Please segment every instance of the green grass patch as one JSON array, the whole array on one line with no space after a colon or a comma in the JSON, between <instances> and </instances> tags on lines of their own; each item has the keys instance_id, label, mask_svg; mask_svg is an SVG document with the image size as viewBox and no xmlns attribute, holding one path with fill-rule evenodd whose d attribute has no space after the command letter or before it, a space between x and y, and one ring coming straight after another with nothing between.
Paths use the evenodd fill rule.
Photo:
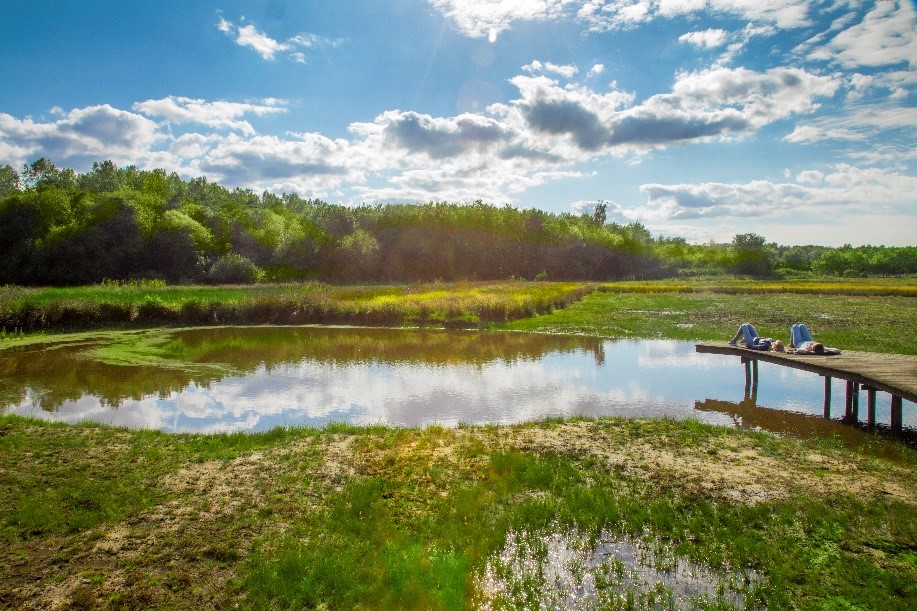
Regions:
<instances>
[{"instance_id":1,"label":"green grass patch","mask_svg":"<svg viewBox=\"0 0 917 611\"><path fill-rule=\"evenodd\" d=\"M752 322L761 334L787 341L792 323L806 322L815 337L827 345L844 349L917 355L917 339L909 322L917 318L917 298L900 296L788 293L762 294L703 292L629 292L603 291L592 293L566 309L501 325L500 328L536 332L585 334L613 338L662 338L694 341L729 340L742 322Z\"/></svg>"},{"instance_id":2,"label":"green grass patch","mask_svg":"<svg viewBox=\"0 0 917 611\"><path fill-rule=\"evenodd\" d=\"M898 608L917 594L917 525L913 520L916 453L903 447L903 464L845 449L686 422L655 420L578 420L503 427L400 429L333 427L323 431L286 429L251 435L168 435L95 426L68 427L3 416L0 420L0 517L6 545L1 557L0 597L10 606L51 603L34 585L50 586L72 605L106 606L107 602L173 608L207 604L253 608L350 608L461 609L478 607L488 596L481 577L513 533L530 533L533 550L546 549L543 537L573 529L590 537L621 536L655 550L663 570L682 558L725 580L738 571L755 575L742 596L752 608ZM721 489L700 487L659 460L673 454L675 462L703 460L729 451L766 457L790 472L787 485L763 473L758 484L766 494L755 500L730 497L728 481ZM852 467L864 490L878 489L888 477L905 496L854 492L846 486L825 489L825 478L843 477ZM633 459L624 463L603 458L608 450ZM806 469L814 454L821 476Z\"/></svg>"}]
</instances>

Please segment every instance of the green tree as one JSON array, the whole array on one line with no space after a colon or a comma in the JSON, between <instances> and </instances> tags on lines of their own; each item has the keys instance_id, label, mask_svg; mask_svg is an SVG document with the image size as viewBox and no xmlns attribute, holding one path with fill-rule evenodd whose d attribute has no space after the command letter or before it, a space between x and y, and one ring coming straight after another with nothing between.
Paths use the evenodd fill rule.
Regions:
<instances>
[{"instance_id":1,"label":"green tree","mask_svg":"<svg viewBox=\"0 0 917 611\"><path fill-rule=\"evenodd\" d=\"M128 187L126 179L127 172L120 170L110 159L102 162L94 162L91 171L84 174L79 177L78 183L81 188L100 193L110 192L120 190Z\"/></svg>"},{"instance_id":2,"label":"green tree","mask_svg":"<svg viewBox=\"0 0 917 611\"><path fill-rule=\"evenodd\" d=\"M378 241L369 233L362 229L358 229L341 239L338 252L341 270L347 280L363 280L372 278L376 273L379 260L380 247Z\"/></svg>"},{"instance_id":3,"label":"green tree","mask_svg":"<svg viewBox=\"0 0 917 611\"><path fill-rule=\"evenodd\" d=\"M22 182L28 187L35 187L52 186L64 189L72 189L76 183L76 177L74 171L68 168L60 170L48 159L42 157L30 164L24 166L21 175Z\"/></svg>"},{"instance_id":4,"label":"green tree","mask_svg":"<svg viewBox=\"0 0 917 611\"><path fill-rule=\"evenodd\" d=\"M734 260L733 266L736 273L749 275L757 277L765 277L773 274L774 264L774 258L772 253L768 248L764 237L754 233L736 234L733 239L731 248Z\"/></svg>"},{"instance_id":5,"label":"green tree","mask_svg":"<svg viewBox=\"0 0 917 611\"><path fill-rule=\"evenodd\" d=\"M607 204L604 202L599 202L596 206L593 215L593 220L597 226L604 226L607 216Z\"/></svg>"},{"instance_id":6,"label":"green tree","mask_svg":"<svg viewBox=\"0 0 917 611\"><path fill-rule=\"evenodd\" d=\"M11 194L19 192L21 187L19 174L8 164L0 166L0 197L4 197Z\"/></svg>"}]
</instances>

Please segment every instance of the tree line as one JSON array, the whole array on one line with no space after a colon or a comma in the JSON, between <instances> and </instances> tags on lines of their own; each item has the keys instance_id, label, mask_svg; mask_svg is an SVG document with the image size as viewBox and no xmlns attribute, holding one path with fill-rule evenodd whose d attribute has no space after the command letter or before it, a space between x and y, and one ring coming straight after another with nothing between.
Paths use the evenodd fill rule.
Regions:
<instances>
[{"instance_id":1,"label":"tree line","mask_svg":"<svg viewBox=\"0 0 917 611\"><path fill-rule=\"evenodd\" d=\"M256 193L247 189L230 190L203 178L186 180L171 172L117 166L110 161L97 162L82 175L41 158L17 171L9 165L0 166L0 284L39 285L80 285L110 280L159 279L172 283L241 283L259 281L317 280L334 283L479 279L612 280L622 278L657 278L683 273L739 273L762 277L783 272L813 272L841 275L917 273L917 248L864 247L860 248L779 247L754 234L737 235L730 244L691 245L681 238L655 238L640 224L607 223L602 203L593 214L553 214L538 210L495 206L479 201L464 205L439 202L349 207L291 194Z\"/></svg>"}]
</instances>

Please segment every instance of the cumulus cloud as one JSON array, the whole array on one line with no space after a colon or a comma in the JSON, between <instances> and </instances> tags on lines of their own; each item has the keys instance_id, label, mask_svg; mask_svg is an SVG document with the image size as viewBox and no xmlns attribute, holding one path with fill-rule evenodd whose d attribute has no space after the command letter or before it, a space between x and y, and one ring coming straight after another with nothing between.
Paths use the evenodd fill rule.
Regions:
<instances>
[{"instance_id":1,"label":"cumulus cloud","mask_svg":"<svg viewBox=\"0 0 917 611\"><path fill-rule=\"evenodd\" d=\"M246 115L262 116L286 112L286 102L278 99L266 99L258 103L240 103L224 101L208 101L177 96L169 96L165 98L135 103L133 109L151 117L160 117L171 123L195 123L219 129L226 128L240 131L254 135L255 131L249 122L239 119Z\"/></svg>"},{"instance_id":2,"label":"cumulus cloud","mask_svg":"<svg viewBox=\"0 0 917 611\"><path fill-rule=\"evenodd\" d=\"M298 184L303 191L322 191L339 185L345 181L360 182L364 179L362 171L349 161L348 144L345 140L332 140L318 134L306 133L302 134L290 134L285 138L270 136L245 137L232 134L211 144L196 161L196 166L202 173L213 177L230 186L270 188L280 184Z\"/></svg>"},{"instance_id":3,"label":"cumulus cloud","mask_svg":"<svg viewBox=\"0 0 917 611\"><path fill-rule=\"evenodd\" d=\"M84 166L89 161L104 159L133 163L160 138L156 124L145 117L104 104L75 109L63 114L59 120L45 123L37 122L29 118L21 120L4 113L0 113L0 150L5 158L24 163L28 157L46 156L61 165Z\"/></svg>"},{"instance_id":4,"label":"cumulus cloud","mask_svg":"<svg viewBox=\"0 0 917 611\"><path fill-rule=\"evenodd\" d=\"M411 153L422 153L434 159L440 159L457 156L475 149L481 151L512 139L507 128L494 119L473 114L465 114L452 118L438 118L413 112L392 111L379 116L374 123L381 128L385 144L402 148Z\"/></svg>"},{"instance_id":5,"label":"cumulus cloud","mask_svg":"<svg viewBox=\"0 0 917 611\"><path fill-rule=\"evenodd\" d=\"M818 108L817 97L832 96L840 84L835 78L815 75L793 68L776 68L763 72L719 67L702 71L679 74L670 93L652 96L640 104L632 105L633 96L616 90L602 94L583 87L565 86L545 77L519 76L511 80L520 90L521 98L501 107L512 124L514 117L519 130L542 136L542 145L557 151L565 144L587 154L638 152L684 142L728 137L752 131L794 114L809 113ZM550 137L557 139L552 146Z\"/></svg>"}]
</instances>

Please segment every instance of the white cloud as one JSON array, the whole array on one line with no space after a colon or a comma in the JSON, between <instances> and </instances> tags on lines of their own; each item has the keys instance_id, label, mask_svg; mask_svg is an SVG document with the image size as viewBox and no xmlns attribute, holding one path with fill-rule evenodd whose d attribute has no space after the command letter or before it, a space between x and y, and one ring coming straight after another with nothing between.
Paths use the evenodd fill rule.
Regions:
<instances>
[{"instance_id":1,"label":"white cloud","mask_svg":"<svg viewBox=\"0 0 917 611\"><path fill-rule=\"evenodd\" d=\"M793 132L783 139L788 142L809 144L827 140L833 140L863 142L868 146L874 145L874 138L881 134L886 145L900 139L904 143L912 143L917 131L917 108L898 106L887 104L852 105L842 112L807 121L796 126Z\"/></svg>"},{"instance_id":2,"label":"white cloud","mask_svg":"<svg viewBox=\"0 0 917 611\"><path fill-rule=\"evenodd\" d=\"M284 41L280 41L259 30L254 24L237 25L221 17L218 22L217 28L233 40L240 46L249 47L259 54L265 60L272 61L279 53L287 53L287 58L296 63L307 63L306 55L302 50L317 46L337 46L341 44L341 40L331 40L312 34L299 34Z\"/></svg>"},{"instance_id":3,"label":"white cloud","mask_svg":"<svg viewBox=\"0 0 917 611\"><path fill-rule=\"evenodd\" d=\"M60 165L83 167L94 161L109 159L121 163L134 163L160 139L156 124L145 117L104 104L71 110L55 121L46 123L36 122L29 118L21 120L4 113L0 113L0 155L17 163L24 163L31 157L45 156Z\"/></svg>"},{"instance_id":4,"label":"white cloud","mask_svg":"<svg viewBox=\"0 0 917 611\"><path fill-rule=\"evenodd\" d=\"M241 137L233 134L219 140L197 160L197 166L203 172L230 186L269 188L276 184L295 182L306 192L334 187L346 181L361 182L364 178L361 169L350 161L349 144L342 140L332 140L318 134L306 133L302 134L290 134L285 138L270 136Z\"/></svg>"},{"instance_id":5,"label":"white cloud","mask_svg":"<svg viewBox=\"0 0 917 611\"><path fill-rule=\"evenodd\" d=\"M254 50L265 60L273 60L276 53L290 50L293 47L289 44L280 42L273 39L256 29L255 25L246 25L237 27L235 40L238 45L251 47Z\"/></svg>"},{"instance_id":6,"label":"white cloud","mask_svg":"<svg viewBox=\"0 0 917 611\"><path fill-rule=\"evenodd\" d=\"M592 30L604 31L630 27L660 17L664 18L691 17L702 12L717 14L723 14L757 24L768 24L784 29L800 28L811 24L808 0L770 0L766 2L755 0L588 0L581 3L582 7L579 12L579 17L587 22Z\"/></svg>"},{"instance_id":7,"label":"white cloud","mask_svg":"<svg viewBox=\"0 0 917 611\"><path fill-rule=\"evenodd\" d=\"M549 62L543 63L535 59L532 63L522 67L525 72L532 73L540 72L557 74L566 78L571 78L576 75L579 71L578 67L570 65L559 65Z\"/></svg>"},{"instance_id":8,"label":"white cloud","mask_svg":"<svg viewBox=\"0 0 917 611\"><path fill-rule=\"evenodd\" d=\"M576 0L517 0L511 1L499 0L427 0L434 6L455 22L461 31L468 36L475 38L487 37L491 42L495 42L498 35L511 27L512 21L542 21L560 18L564 15L567 5L576 4Z\"/></svg>"},{"instance_id":9,"label":"white cloud","mask_svg":"<svg viewBox=\"0 0 917 611\"><path fill-rule=\"evenodd\" d=\"M514 21L544 21L568 18L576 19L589 29L596 31L606 31L632 27L660 18L693 17L702 12L725 15L759 25L768 25L783 29L801 28L811 24L809 0L769 0L765 2L758 0L521 0L513 2L502 0L427 0L436 8L453 21L464 35L477 38L487 37L493 43L499 34L511 28Z\"/></svg>"},{"instance_id":10,"label":"white cloud","mask_svg":"<svg viewBox=\"0 0 917 611\"><path fill-rule=\"evenodd\" d=\"M570 78L578 74L578 67L534 62L511 81L520 91L516 100L491 106L484 112L441 117L415 112L394 110L381 113L371 122L351 124L349 138L332 140L319 134L260 135L248 119L286 112L286 102L275 98L251 102L210 101L177 96L134 103L136 114L104 106L73 110L61 122L41 123L0 115L0 137L7 157L22 158L38 149L61 164L73 160L83 164L110 157L120 146L131 164L156 163L185 175L204 175L229 186L325 192L345 188L364 197L469 198L487 197L499 202L545 182L582 177L575 164L609 155L637 157L670 145L745 135L779 119L815 110L817 97L833 93L838 81L796 69L777 68L765 72L720 68L678 74L670 93L656 95L637 103L634 94L611 88L603 92L575 82L563 84L543 73ZM88 137L76 138L78 129L107 136L106 145L90 146ZM93 113L106 119L89 127L85 117Z\"/></svg>"},{"instance_id":11,"label":"white cloud","mask_svg":"<svg viewBox=\"0 0 917 611\"><path fill-rule=\"evenodd\" d=\"M835 216L841 208L861 213L874 212L880 206L907 211L917 205L917 178L893 170L877 168L862 168L838 163L828 175L816 170L801 172L797 183L778 183L766 180L758 180L745 183L726 183L712 182L668 185L660 184L646 184L639 187L648 197L646 205L630 212L635 218L655 222L666 220L680 220L725 217L772 218L809 209L819 210L827 216Z\"/></svg>"},{"instance_id":12,"label":"white cloud","mask_svg":"<svg viewBox=\"0 0 917 611\"><path fill-rule=\"evenodd\" d=\"M832 96L840 84L835 78L815 75L793 68L777 68L764 72L720 67L702 71L678 74L671 93L652 96L640 104L632 105L633 95L617 91L601 93L586 88L570 85L563 87L547 77L518 76L510 81L520 89L521 97L506 105L495 105L493 109L507 117L507 122L535 149L573 160L603 154L632 154L685 142L724 138L750 133L768 124L795 114L809 113L818 108L817 97Z\"/></svg>"},{"instance_id":13,"label":"white cloud","mask_svg":"<svg viewBox=\"0 0 917 611\"><path fill-rule=\"evenodd\" d=\"M817 184L823 181L824 175L821 171L815 170L807 170L799 173L796 178L797 182L802 183Z\"/></svg>"},{"instance_id":14,"label":"white cloud","mask_svg":"<svg viewBox=\"0 0 917 611\"><path fill-rule=\"evenodd\" d=\"M695 31L684 34L677 39L682 42L706 49L719 47L725 44L727 37L727 31L720 29L709 29L701 31Z\"/></svg>"},{"instance_id":15,"label":"white cloud","mask_svg":"<svg viewBox=\"0 0 917 611\"><path fill-rule=\"evenodd\" d=\"M827 43L822 44L822 36L811 39L798 48L801 53L810 48L808 58L812 60L828 61L847 68L888 66L901 64L912 66L917 63L917 27L914 7L909 0L878 0L873 8L864 17L862 21L842 30Z\"/></svg>"},{"instance_id":16,"label":"white cloud","mask_svg":"<svg viewBox=\"0 0 917 611\"><path fill-rule=\"evenodd\" d=\"M246 115L262 116L286 112L286 102L278 99L266 99L257 104L220 101L209 102L204 100L177 96L170 96L165 98L135 103L133 109L151 117L161 117L171 123L195 123L219 129L224 128L237 130L254 135L255 131L249 122L239 119Z\"/></svg>"}]
</instances>

